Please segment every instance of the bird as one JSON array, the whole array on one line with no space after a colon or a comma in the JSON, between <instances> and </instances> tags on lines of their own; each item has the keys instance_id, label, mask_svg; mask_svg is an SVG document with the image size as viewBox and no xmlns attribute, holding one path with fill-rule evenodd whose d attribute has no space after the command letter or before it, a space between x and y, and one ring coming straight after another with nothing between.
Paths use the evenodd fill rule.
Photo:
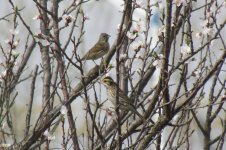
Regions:
<instances>
[{"instance_id":1,"label":"bird","mask_svg":"<svg viewBox=\"0 0 226 150\"><path fill-rule=\"evenodd\" d=\"M81 58L81 61L88 60L94 60L98 59L102 57L108 52L110 47L109 44L108 40L109 40L110 35L109 35L106 33L101 33L99 37L99 39L93 47Z\"/></svg>"},{"instance_id":2,"label":"bird","mask_svg":"<svg viewBox=\"0 0 226 150\"><path fill-rule=\"evenodd\" d=\"M134 113L140 117L141 119L145 121L144 117L138 112L132 102L128 97L118 86L110 76L107 76L102 79L102 84L106 87L107 91L107 96L108 98L115 107L116 105L116 97L117 89L118 87L119 97L119 109L123 111L130 111Z\"/></svg>"}]
</instances>

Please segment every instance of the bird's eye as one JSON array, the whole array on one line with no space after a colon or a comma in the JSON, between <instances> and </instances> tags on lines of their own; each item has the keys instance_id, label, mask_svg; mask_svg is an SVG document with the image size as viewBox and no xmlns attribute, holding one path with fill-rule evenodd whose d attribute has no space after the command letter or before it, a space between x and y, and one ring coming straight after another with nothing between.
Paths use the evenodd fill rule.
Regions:
<instances>
[{"instance_id":1,"label":"bird's eye","mask_svg":"<svg viewBox=\"0 0 226 150\"><path fill-rule=\"evenodd\" d=\"M104 83L108 85L109 85L109 81L108 80L104 80Z\"/></svg>"}]
</instances>

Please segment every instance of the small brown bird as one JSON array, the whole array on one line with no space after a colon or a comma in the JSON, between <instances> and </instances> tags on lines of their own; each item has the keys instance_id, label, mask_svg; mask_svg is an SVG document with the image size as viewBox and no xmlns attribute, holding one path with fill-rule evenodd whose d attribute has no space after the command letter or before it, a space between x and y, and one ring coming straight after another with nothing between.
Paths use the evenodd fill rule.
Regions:
<instances>
[{"instance_id":1,"label":"small brown bird","mask_svg":"<svg viewBox=\"0 0 226 150\"><path fill-rule=\"evenodd\" d=\"M140 117L141 119L145 121L144 117L142 117L142 116L136 109L132 102L127 96L117 85L114 81L110 76L107 76L102 79L102 82L105 86L107 90L107 94L108 98L113 104L115 107L116 105L116 98L117 88L119 88L118 91L119 89L119 108L124 111L130 111L134 113Z\"/></svg>"},{"instance_id":2,"label":"small brown bird","mask_svg":"<svg viewBox=\"0 0 226 150\"><path fill-rule=\"evenodd\" d=\"M95 45L86 53L84 57L81 58L81 61L86 60L94 60L98 59L102 57L109 51L109 46L110 48L108 40L110 36L111 35L109 35L106 33L101 33L99 37L99 39Z\"/></svg>"}]
</instances>

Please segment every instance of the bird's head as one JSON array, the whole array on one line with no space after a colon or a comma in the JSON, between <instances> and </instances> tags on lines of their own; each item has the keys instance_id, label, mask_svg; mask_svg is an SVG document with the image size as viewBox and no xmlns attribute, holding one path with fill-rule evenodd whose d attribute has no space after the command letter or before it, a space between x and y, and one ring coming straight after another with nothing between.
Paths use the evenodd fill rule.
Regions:
<instances>
[{"instance_id":1,"label":"bird's head","mask_svg":"<svg viewBox=\"0 0 226 150\"><path fill-rule=\"evenodd\" d=\"M112 86L114 84L114 80L109 76L107 76L103 78L102 81L103 84L108 87L108 86Z\"/></svg>"},{"instance_id":2,"label":"bird's head","mask_svg":"<svg viewBox=\"0 0 226 150\"><path fill-rule=\"evenodd\" d=\"M110 36L111 35L109 35L106 33L101 33L99 39L101 41L108 41L108 40Z\"/></svg>"}]
</instances>

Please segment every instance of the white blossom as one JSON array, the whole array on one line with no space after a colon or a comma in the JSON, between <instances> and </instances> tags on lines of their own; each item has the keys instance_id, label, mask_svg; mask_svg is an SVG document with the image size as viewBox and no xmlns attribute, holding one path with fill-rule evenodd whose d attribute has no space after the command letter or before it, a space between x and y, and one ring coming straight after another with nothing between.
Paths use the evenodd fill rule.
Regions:
<instances>
[{"instance_id":1,"label":"white blossom","mask_svg":"<svg viewBox=\"0 0 226 150\"><path fill-rule=\"evenodd\" d=\"M111 76L109 72L108 71L105 75L105 77Z\"/></svg>"},{"instance_id":2,"label":"white blossom","mask_svg":"<svg viewBox=\"0 0 226 150\"><path fill-rule=\"evenodd\" d=\"M130 30L130 31L127 32L127 37L132 40L136 38L138 35L138 34L143 33L146 29L145 30L145 25L144 20L143 22L140 18L138 21L134 21Z\"/></svg>"},{"instance_id":3,"label":"white blossom","mask_svg":"<svg viewBox=\"0 0 226 150\"><path fill-rule=\"evenodd\" d=\"M45 130L43 134L44 136L48 136L49 135L49 131L47 130Z\"/></svg>"},{"instance_id":4,"label":"white blossom","mask_svg":"<svg viewBox=\"0 0 226 150\"><path fill-rule=\"evenodd\" d=\"M186 5L186 4L185 0L175 0L175 3L177 7L180 7L182 5Z\"/></svg>"},{"instance_id":5,"label":"white blossom","mask_svg":"<svg viewBox=\"0 0 226 150\"><path fill-rule=\"evenodd\" d=\"M165 58L163 54L158 54L158 58L162 59Z\"/></svg>"},{"instance_id":6,"label":"white blossom","mask_svg":"<svg viewBox=\"0 0 226 150\"><path fill-rule=\"evenodd\" d=\"M163 54L159 54L156 56L158 56L156 60L153 62L153 66L155 66L157 68L162 68L163 63L164 59L165 58Z\"/></svg>"},{"instance_id":7,"label":"white blossom","mask_svg":"<svg viewBox=\"0 0 226 150\"><path fill-rule=\"evenodd\" d=\"M62 17L64 20L68 20L68 19L72 20L76 19L71 15L64 14Z\"/></svg>"},{"instance_id":8,"label":"white blossom","mask_svg":"<svg viewBox=\"0 0 226 150\"><path fill-rule=\"evenodd\" d=\"M129 69L131 68L131 64L130 66L131 63L131 60L129 59L127 59L125 63L125 67Z\"/></svg>"},{"instance_id":9,"label":"white blossom","mask_svg":"<svg viewBox=\"0 0 226 150\"><path fill-rule=\"evenodd\" d=\"M7 126L7 122L3 122L1 126L1 129L5 129Z\"/></svg>"},{"instance_id":10,"label":"white blossom","mask_svg":"<svg viewBox=\"0 0 226 150\"><path fill-rule=\"evenodd\" d=\"M64 106L62 106L60 111L62 115L66 115L68 111L67 107L63 105Z\"/></svg>"},{"instance_id":11,"label":"white blossom","mask_svg":"<svg viewBox=\"0 0 226 150\"><path fill-rule=\"evenodd\" d=\"M199 78L201 74L201 70L200 69L196 69L192 72L192 76L197 77L195 78Z\"/></svg>"},{"instance_id":12,"label":"white blossom","mask_svg":"<svg viewBox=\"0 0 226 150\"><path fill-rule=\"evenodd\" d=\"M33 20L37 20L41 19L41 15L39 14L37 15L32 18Z\"/></svg>"},{"instance_id":13,"label":"white blossom","mask_svg":"<svg viewBox=\"0 0 226 150\"><path fill-rule=\"evenodd\" d=\"M18 66L19 64L16 60L14 63L14 66Z\"/></svg>"},{"instance_id":14,"label":"white blossom","mask_svg":"<svg viewBox=\"0 0 226 150\"><path fill-rule=\"evenodd\" d=\"M191 49L188 45L185 45L181 46L181 51L182 61L184 59L191 54Z\"/></svg>"},{"instance_id":15,"label":"white blossom","mask_svg":"<svg viewBox=\"0 0 226 150\"><path fill-rule=\"evenodd\" d=\"M201 26L204 27L208 25L208 19L205 19L205 20L201 22Z\"/></svg>"},{"instance_id":16,"label":"white blossom","mask_svg":"<svg viewBox=\"0 0 226 150\"><path fill-rule=\"evenodd\" d=\"M121 60L125 60L127 57L128 56L124 53L125 54L120 54L119 57L120 62Z\"/></svg>"},{"instance_id":17,"label":"white blossom","mask_svg":"<svg viewBox=\"0 0 226 150\"><path fill-rule=\"evenodd\" d=\"M213 40L210 42L210 46L213 46L215 42L215 40Z\"/></svg>"},{"instance_id":18,"label":"white blossom","mask_svg":"<svg viewBox=\"0 0 226 150\"><path fill-rule=\"evenodd\" d=\"M136 38L137 34L136 32L132 33L133 32L128 31L126 35L127 35L128 38L132 40Z\"/></svg>"},{"instance_id":19,"label":"white blossom","mask_svg":"<svg viewBox=\"0 0 226 150\"><path fill-rule=\"evenodd\" d=\"M18 46L19 42L19 40L16 40L13 44L15 47Z\"/></svg>"},{"instance_id":20,"label":"white blossom","mask_svg":"<svg viewBox=\"0 0 226 150\"><path fill-rule=\"evenodd\" d=\"M222 100L226 99L226 94L225 94L221 96L221 99L224 99Z\"/></svg>"},{"instance_id":21,"label":"white blossom","mask_svg":"<svg viewBox=\"0 0 226 150\"><path fill-rule=\"evenodd\" d=\"M144 45L143 41L136 41L131 44L131 48L135 51L139 50L139 49L144 47Z\"/></svg>"},{"instance_id":22,"label":"white blossom","mask_svg":"<svg viewBox=\"0 0 226 150\"><path fill-rule=\"evenodd\" d=\"M117 30L119 33L121 26L121 24L118 24L117 26ZM122 30L124 30L126 27L124 23L122 26Z\"/></svg>"},{"instance_id":23,"label":"white blossom","mask_svg":"<svg viewBox=\"0 0 226 150\"><path fill-rule=\"evenodd\" d=\"M84 20L90 20L90 18L88 14L84 14Z\"/></svg>"},{"instance_id":24,"label":"white blossom","mask_svg":"<svg viewBox=\"0 0 226 150\"><path fill-rule=\"evenodd\" d=\"M51 45L49 41L45 39L46 40L42 40L41 38L40 42L42 43L42 46L50 46Z\"/></svg>"},{"instance_id":25,"label":"white blossom","mask_svg":"<svg viewBox=\"0 0 226 150\"><path fill-rule=\"evenodd\" d=\"M196 38L201 39L203 35L202 32L197 32L195 35Z\"/></svg>"},{"instance_id":26,"label":"white blossom","mask_svg":"<svg viewBox=\"0 0 226 150\"><path fill-rule=\"evenodd\" d=\"M19 56L20 53L14 50L11 51L12 56L16 56L15 57Z\"/></svg>"},{"instance_id":27,"label":"white blossom","mask_svg":"<svg viewBox=\"0 0 226 150\"><path fill-rule=\"evenodd\" d=\"M38 42L42 42L41 39L43 40L48 38L47 37L47 36L43 34L40 32L41 33L36 33L35 36L35 40L36 38Z\"/></svg>"},{"instance_id":28,"label":"white blossom","mask_svg":"<svg viewBox=\"0 0 226 150\"><path fill-rule=\"evenodd\" d=\"M68 15L66 14L62 16L62 17L65 22L65 26L68 26L69 24L70 23L74 20L76 19L71 15Z\"/></svg>"},{"instance_id":29,"label":"white blossom","mask_svg":"<svg viewBox=\"0 0 226 150\"><path fill-rule=\"evenodd\" d=\"M212 16L212 12L211 11L207 11L206 13L206 17L209 18Z\"/></svg>"},{"instance_id":30,"label":"white blossom","mask_svg":"<svg viewBox=\"0 0 226 150\"><path fill-rule=\"evenodd\" d=\"M3 70L5 71L2 71L1 76L1 78L6 76L7 74L7 70Z\"/></svg>"},{"instance_id":31,"label":"white blossom","mask_svg":"<svg viewBox=\"0 0 226 150\"><path fill-rule=\"evenodd\" d=\"M157 68L162 68L163 63L163 59L157 59L153 62L153 66L155 66Z\"/></svg>"},{"instance_id":32,"label":"white blossom","mask_svg":"<svg viewBox=\"0 0 226 150\"><path fill-rule=\"evenodd\" d=\"M50 134L48 130L47 130L42 134L47 137L47 139L51 141L51 140L55 140L56 138L54 135Z\"/></svg>"},{"instance_id":33,"label":"white blossom","mask_svg":"<svg viewBox=\"0 0 226 150\"><path fill-rule=\"evenodd\" d=\"M203 35L207 35L212 36L214 32L214 29L210 27L204 27L202 31Z\"/></svg>"},{"instance_id":34,"label":"white blossom","mask_svg":"<svg viewBox=\"0 0 226 150\"><path fill-rule=\"evenodd\" d=\"M55 140L57 138L53 135L50 135L46 138L50 141Z\"/></svg>"},{"instance_id":35,"label":"white blossom","mask_svg":"<svg viewBox=\"0 0 226 150\"><path fill-rule=\"evenodd\" d=\"M19 34L19 30L17 29L10 29L10 33L13 35L18 35Z\"/></svg>"},{"instance_id":36,"label":"white blossom","mask_svg":"<svg viewBox=\"0 0 226 150\"><path fill-rule=\"evenodd\" d=\"M140 33L144 31L145 31L145 22L140 19L134 24L134 30Z\"/></svg>"}]
</instances>

